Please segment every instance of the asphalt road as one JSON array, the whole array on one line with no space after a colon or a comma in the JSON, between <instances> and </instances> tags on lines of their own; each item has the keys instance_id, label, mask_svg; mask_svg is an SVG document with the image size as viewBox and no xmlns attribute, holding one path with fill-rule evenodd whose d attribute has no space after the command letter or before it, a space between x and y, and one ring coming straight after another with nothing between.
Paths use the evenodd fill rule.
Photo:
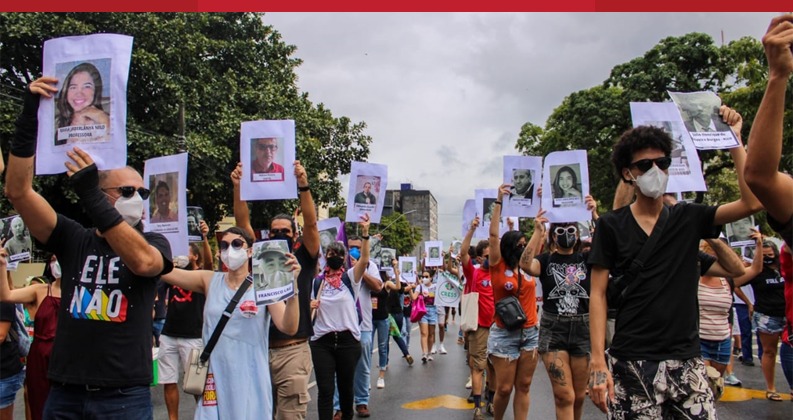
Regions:
<instances>
[{"instance_id":1,"label":"asphalt road","mask_svg":"<svg viewBox=\"0 0 793 420\"><path fill-rule=\"evenodd\" d=\"M472 407L465 400L469 391L464 388L468 374L462 346L456 344L456 334L452 333L445 339L448 355L435 355L435 360L422 366L420 358L419 331L414 329L411 336L410 349L416 361L412 367L408 367L405 361L395 355L399 353L397 346L392 344L392 356L386 376L386 388L376 389L377 367L372 370L370 407L373 419L419 419L442 418L446 420L471 419ZM743 382L743 388L728 387L724 397L717 404L718 418L722 420L788 420L793 418L793 405L790 401L772 402L765 399L763 377L758 363L753 367L735 365L735 373ZM535 373L530 393L531 402L529 419L553 419L555 415L552 391L545 368L540 364ZM162 385L152 388L155 419L168 419L163 397ZM191 419L196 405L191 395L181 393L179 414L181 419ZM607 418L590 401L586 401L583 419L602 419ZM788 401L790 390L785 382L781 368L777 363L776 376L777 389ZM312 401L309 406L308 419L316 419L316 387L312 386L310 390ZM15 419L24 419L23 399L21 391L16 399ZM457 332L458 324L450 325L449 330ZM374 354L372 364L376 367L378 354ZM511 418L511 406L507 411L507 418Z\"/></svg>"}]
</instances>

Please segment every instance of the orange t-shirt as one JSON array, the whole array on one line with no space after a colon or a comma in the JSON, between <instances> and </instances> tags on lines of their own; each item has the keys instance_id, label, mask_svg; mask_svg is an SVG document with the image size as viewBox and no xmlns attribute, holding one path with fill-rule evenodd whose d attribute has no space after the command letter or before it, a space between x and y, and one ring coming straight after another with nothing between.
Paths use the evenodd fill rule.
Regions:
<instances>
[{"instance_id":1,"label":"orange t-shirt","mask_svg":"<svg viewBox=\"0 0 793 420\"><path fill-rule=\"evenodd\" d=\"M494 298L496 304L502 299L508 296L517 294L518 288L518 270L508 270L502 257L499 263L489 268L491 277L491 282ZM536 286L536 280L532 277L521 271L523 277L520 287L520 293L518 299L526 315L527 319L522 328L529 328L537 325ZM496 324L501 328L506 328L496 313L495 320Z\"/></svg>"}]
</instances>

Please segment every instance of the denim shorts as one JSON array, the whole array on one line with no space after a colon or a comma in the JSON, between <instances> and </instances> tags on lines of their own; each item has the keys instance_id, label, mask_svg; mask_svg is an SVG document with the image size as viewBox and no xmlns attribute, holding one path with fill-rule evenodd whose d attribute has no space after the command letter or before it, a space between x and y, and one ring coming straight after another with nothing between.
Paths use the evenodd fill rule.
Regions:
<instances>
[{"instance_id":1,"label":"denim shorts","mask_svg":"<svg viewBox=\"0 0 793 420\"><path fill-rule=\"evenodd\" d=\"M23 368L18 374L2 379L0 379L0 409L6 408L14 403L18 391L22 388L25 378L25 371Z\"/></svg>"},{"instance_id":2,"label":"denim shorts","mask_svg":"<svg viewBox=\"0 0 793 420\"><path fill-rule=\"evenodd\" d=\"M770 334L779 334L784 330L785 324L784 317L778 317L766 315L755 311L753 315L752 322L753 328L763 333Z\"/></svg>"},{"instance_id":3,"label":"denim shorts","mask_svg":"<svg viewBox=\"0 0 793 420\"><path fill-rule=\"evenodd\" d=\"M731 337L726 338L726 339L718 341L700 339L701 355L703 359L725 365L729 364L731 345Z\"/></svg>"},{"instance_id":4,"label":"denim shorts","mask_svg":"<svg viewBox=\"0 0 793 420\"><path fill-rule=\"evenodd\" d=\"M498 327L495 323L491 326L488 339L487 348L488 355L505 358L510 361L518 359L521 351L530 351L535 350L538 346L538 330L537 326L527 328L512 330L512 331Z\"/></svg>"},{"instance_id":5,"label":"denim shorts","mask_svg":"<svg viewBox=\"0 0 793 420\"><path fill-rule=\"evenodd\" d=\"M437 311L436 306L432 305L426 305L426 313L419 322L422 324L437 325L438 319Z\"/></svg>"},{"instance_id":6,"label":"denim shorts","mask_svg":"<svg viewBox=\"0 0 793 420\"><path fill-rule=\"evenodd\" d=\"M590 352L589 314L573 315L560 315L544 312L541 317L539 335L538 350L540 354L560 350L566 351L571 356L587 356Z\"/></svg>"}]
</instances>

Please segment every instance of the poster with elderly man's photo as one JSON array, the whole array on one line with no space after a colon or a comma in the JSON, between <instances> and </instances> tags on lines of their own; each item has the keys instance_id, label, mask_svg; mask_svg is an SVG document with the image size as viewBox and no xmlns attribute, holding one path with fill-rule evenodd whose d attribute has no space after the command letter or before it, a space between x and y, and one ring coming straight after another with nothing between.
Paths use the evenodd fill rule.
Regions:
<instances>
[{"instance_id":1,"label":"poster with elderly man's photo","mask_svg":"<svg viewBox=\"0 0 793 420\"><path fill-rule=\"evenodd\" d=\"M260 120L242 122L240 133L240 162L242 162L242 176L240 180L240 197L244 201L297 199L297 184L294 172L295 150L295 124L293 120Z\"/></svg>"},{"instance_id":2,"label":"poster with elderly man's photo","mask_svg":"<svg viewBox=\"0 0 793 420\"><path fill-rule=\"evenodd\" d=\"M414 284L416 280L418 266L417 265L417 257L412 257L402 256L398 258L398 265L400 273L400 280L405 282L409 284Z\"/></svg>"},{"instance_id":3,"label":"poster with elderly man's photo","mask_svg":"<svg viewBox=\"0 0 793 420\"><path fill-rule=\"evenodd\" d=\"M740 146L737 138L730 127L724 122L719 112L722 102L716 93L708 91L693 92L687 93L668 91L669 95L677 107L685 127L690 135L696 148L701 150L718 149L728 149Z\"/></svg>"},{"instance_id":4,"label":"poster with elderly man's photo","mask_svg":"<svg viewBox=\"0 0 793 420\"><path fill-rule=\"evenodd\" d=\"M42 97L38 109L38 129L35 168L37 175L65 173L66 169L63 163L68 160L66 153L76 146L89 153L100 170L118 169L127 165L127 143L126 128L127 104L126 95L133 40L131 36L116 34L94 34L82 36L74 36L51 39L44 42L43 53L42 74L57 78L56 91L51 99Z\"/></svg>"},{"instance_id":5,"label":"poster with elderly man's photo","mask_svg":"<svg viewBox=\"0 0 793 420\"><path fill-rule=\"evenodd\" d=\"M350 180L347 201L347 209L345 219L346 222L359 222L364 214L368 214L371 223L379 223L381 218L386 192L388 180L387 169L387 165L362 162L352 162L350 176Z\"/></svg>"},{"instance_id":6,"label":"poster with elderly man's photo","mask_svg":"<svg viewBox=\"0 0 793 420\"><path fill-rule=\"evenodd\" d=\"M16 215L0 219L0 239L8 254L8 260L9 264L31 259L32 247L32 240L29 232L21 216Z\"/></svg>"},{"instance_id":7,"label":"poster with elderly man's photo","mask_svg":"<svg viewBox=\"0 0 793 420\"><path fill-rule=\"evenodd\" d=\"M540 207L540 203L537 186L537 182L542 171L542 157L532 156L503 156L503 182L510 185L510 192L507 196L503 197L503 205L502 216L534 217L537 213Z\"/></svg>"},{"instance_id":8,"label":"poster with elderly man's photo","mask_svg":"<svg viewBox=\"0 0 793 420\"><path fill-rule=\"evenodd\" d=\"M294 284L294 275L290 272L291 267L285 265L287 260L288 246L286 240L269 240L254 243L252 253L252 267L253 283L257 304L267 305L287 299L295 295Z\"/></svg>"},{"instance_id":9,"label":"poster with elderly man's photo","mask_svg":"<svg viewBox=\"0 0 793 420\"><path fill-rule=\"evenodd\" d=\"M187 172L187 153L165 156L146 160L144 170L144 183L150 194L144 206L144 231L162 233L170 243L173 255L188 255L188 249L189 245L187 227L186 187Z\"/></svg>"},{"instance_id":10,"label":"poster with elderly man's photo","mask_svg":"<svg viewBox=\"0 0 793 420\"><path fill-rule=\"evenodd\" d=\"M425 267L439 267L443 265L443 241L424 241L425 249Z\"/></svg>"}]
</instances>

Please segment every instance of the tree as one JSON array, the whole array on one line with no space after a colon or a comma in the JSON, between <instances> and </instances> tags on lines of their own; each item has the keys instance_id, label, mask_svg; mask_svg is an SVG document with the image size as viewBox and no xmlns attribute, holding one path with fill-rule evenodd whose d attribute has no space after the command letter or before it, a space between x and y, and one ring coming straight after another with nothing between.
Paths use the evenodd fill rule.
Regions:
<instances>
[{"instance_id":1,"label":"tree","mask_svg":"<svg viewBox=\"0 0 793 420\"><path fill-rule=\"evenodd\" d=\"M227 213L232 191L229 175L239 157L239 130L241 122L262 119L294 119L296 124L297 157L306 168L315 201L320 205L338 202L341 188L337 175L349 172L350 161L367 159L371 138L364 134L365 123L335 116L321 104L312 104L307 93L299 93L295 71L302 61L293 57L296 47L283 42L279 33L262 22L262 15L257 13L65 13L0 13L0 94L18 98L29 83L41 74L43 40L64 36L108 32L132 35L134 41L128 88L128 164L141 170L147 158L176 153L180 147L176 139L179 107L184 103L186 124L186 148L190 155L188 173L188 203L203 206L209 222L216 222ZM80 213L72 193L64 176L37 177L37 186L59 211L77 218ZM253 226L262 226L276 213L292 213L298 200L253 202L251 215ZM0 140L6 152L21 102L0 101ZM8 204L3 197L0 207L8 211Z\"/></svg>"},{"instance_id":2,"label":"tree","mask_svg":"<svg viewBox=\"0 0 793 420\"><path fill-rule=\"evenodd\" d=\"M414 249L417 244L422 241L421 229L411 225L401 212L394 212L381 217L380 223L370 225L370 235L382 234L382 239L379 243L381 247L392 248L396 249L398 255L409 255ZM346 214L346 205L332 207L329 211L330 217L337 217L344 221ZM345 232L348 237L359 235L356 223L345 223Z\"/></svg>"}]
</instances>

